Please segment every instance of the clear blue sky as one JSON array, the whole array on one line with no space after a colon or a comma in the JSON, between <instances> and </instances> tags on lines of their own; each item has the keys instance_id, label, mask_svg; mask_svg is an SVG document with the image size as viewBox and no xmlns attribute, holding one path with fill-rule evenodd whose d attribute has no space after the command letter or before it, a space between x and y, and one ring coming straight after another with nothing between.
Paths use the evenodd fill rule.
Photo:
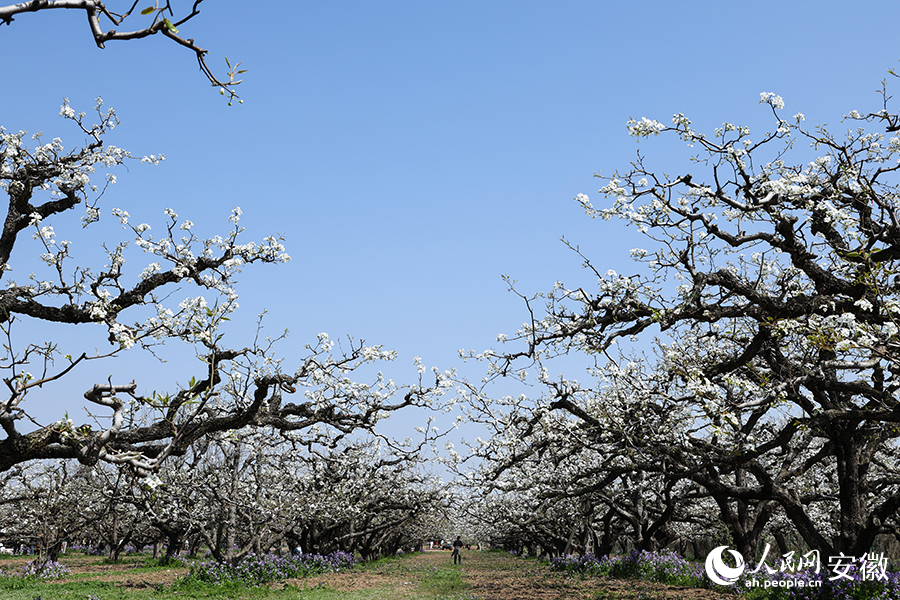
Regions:
<instances>
[{"instance_id":1,"label":"clear blue sky","mask_svg":"<svg viewBox=\"0 0 900 600\"><path fill-rule=\"evenodd\" d=\"M123 124L110 141L137 154L164 153L168 160L157 168L133 164L104 200L104 208L123 207L137 220L162 225L162 209L169 206L211 234L225 229L232 206L243 208L246 240L282 232L293 261L287 265L247 269L239 283L243 309L230 341L242 346L257 313L266 307L270 330L291 329L291 337L281 348L288 370L319 331L358 338L399 350L400 359L391 375L400 380L411 376L414 355L442 368L458 366L457 348L486 349L500 332L512 333L527 317L523 304L505 290L502 273L519 280L522 293L551 289L555 280L589 289L593 281L558 239L562 234L586 250L599 267L629 272L628 249L646 244L618 222L591 222L572 199L582 191L600 204L594 172L626 167L639 147L659 168L681 169L686 151L651 139L639 145L626 135L627 118L646 116L667 122L674 112L685 112L702 131L728 120L764 127L767 109L758 105L760 91L784 96L787 114L804 111L808 123L836 123L846 111L880 108L876 88L900 57L894 3L882 2L444 2L247 2L208 0L180 33L210 50L210 64L225 71L225 55L249 70L239 90L245 104L230 106L207 85L190 53L162 38L109 43L104 51L95 47L81 12L59 11L22 15L0 30L3 92L0 96L0 124L11 130L41 130L72 147L83 140L57 115L63 96L77 109L89 110L98 94L118 112ZM142 389L171 389L184 365L170 365ZM146 375L136 358L128 360L129 378ZM72 410L84 389L56 402Z\"/></svg>"}]
</instances>

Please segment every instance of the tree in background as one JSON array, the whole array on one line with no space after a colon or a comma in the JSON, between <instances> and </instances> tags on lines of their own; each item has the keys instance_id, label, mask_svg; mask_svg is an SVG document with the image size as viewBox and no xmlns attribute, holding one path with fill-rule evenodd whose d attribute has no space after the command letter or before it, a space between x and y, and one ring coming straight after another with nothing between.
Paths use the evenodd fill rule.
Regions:
<instances>
[{"instance_id":1,"label":"tree in background","mask_svg":"<svg viewBox=\"0 0 900 600\"><path fill-rule=\"evenodd\" d=\"M39 548L43 556L56 561L65 540L86 542L91 551L107 553L114 562L124 549L162 542L167 546L162 564L178 556L187 541L193 551L205 544L214 560L234 566L245 558L299 547L308 554L342 551L371 559L422 546L429 535L446 526L449 510L446 486L421 472L422 457L415 452L394 453L381 439L355 441L324 452L296 453L276 432L249 427L192 445L185 456L171 458L161 472L159 485L131 476L105 463L85 467L65 460L41 462L10 470L0 491L0 523L4 537Z\"/></svg>"}]
</instances>

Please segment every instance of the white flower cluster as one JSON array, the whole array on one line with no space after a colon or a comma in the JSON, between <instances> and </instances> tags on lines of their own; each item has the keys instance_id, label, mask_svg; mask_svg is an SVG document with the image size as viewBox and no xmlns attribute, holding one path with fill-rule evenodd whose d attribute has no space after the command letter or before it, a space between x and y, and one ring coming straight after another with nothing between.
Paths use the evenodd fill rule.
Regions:
<instances>
[{"instance_id":1,"label":"white flower cluster","mask_svg":"<svg viewBox=\"0 0 900 600\"><path fill-rule=\"evenodd\" d=\"M627 128L630 136L641 138L653 135L658 135L667 128L661 122L644 117L639 121L631 118L627 123Z\"/></svg>"},{"instance_id":2,"label":"white flower cluster","mask_svg":"<svg viewBox=\"0 0 900 600\"><path fill-rule=\"evenodd\" d=\"M770 92L764 92L760 94L760 104L768 104L777 110L783 109L785 105L782 97Z\"/></svg>"},{"instance_id":3,"label":"white flower cluster","mask_svg":"<svg viewBox=\"0 0 900 600\"><path fill-rule=\"evenodd\" d=\"M334 346L334 342L330 340L328 333L322 332L317 335L318 340L319 344L319 348L324 352L330 352Z\"/></svg>"}]
</instances>

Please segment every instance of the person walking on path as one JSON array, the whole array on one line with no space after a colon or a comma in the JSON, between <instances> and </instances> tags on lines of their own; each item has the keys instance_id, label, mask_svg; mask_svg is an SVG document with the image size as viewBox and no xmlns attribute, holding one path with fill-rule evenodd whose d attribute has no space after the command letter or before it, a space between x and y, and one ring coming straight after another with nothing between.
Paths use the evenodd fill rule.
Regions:
<instances>
[{"instance_id":1,"label":"person walking on path","mask_svg":"<svg viewBox=\"0 0 900 600\"><path fill-rule=\"evenodd\" d=\"M464 544L461 540L461 536L458 536L453 543L453 549L452 554L453 560L453 564L461 563L462 559L461 554L461 550Z\"/></svg>"}]
</instances>

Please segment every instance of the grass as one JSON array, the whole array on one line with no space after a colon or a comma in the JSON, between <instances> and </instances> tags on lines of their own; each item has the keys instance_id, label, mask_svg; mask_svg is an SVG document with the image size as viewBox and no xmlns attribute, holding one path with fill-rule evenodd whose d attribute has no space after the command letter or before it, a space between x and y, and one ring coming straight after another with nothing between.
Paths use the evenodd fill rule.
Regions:
<instances>
[{"instance_id":1,"label":"grass","mask_svg":"<svg viewBox=\"0 0 900 600\"><path fill-rule=\"evenodd\" d=\"M355 569L361 572L395 578L399 586L409 598L421 600L460 600L470 597L464 594L471 586L463 581L460 567L450 564L450 553L446 553L446 561L435 566L434 561L423 562L416 560L416 554L386 558L361 565ZM397 597L397 586L392 586L376 587L354 592L342 591L336 598L363 599L392 599ZM324 600L332 596L321 596ZM308 597L319 599L318 595Z\"/></svg>"},{"instance_id":2,"label":"grass","mask_svg":"<svg viewBox=\"0 0 900 600\"><path fill-rule=\"evenodd\" d=\"M471 587L464 582L459 569L454 567L439 567L420 582L419 587L425 594L431 594L436 598L455 598L460 596Z\"/></svg>"},{"instance_id":3,"label":"grass","mask_svg":"<svg viewBox=\"0 0 900 600\"><path fill-rule=\"evenodd\" d=\"M157 577L142 578L141 575L154 574L171 570L171 566L159 566L149 556L130 555L123 558L118 564L127 568L115 572L119 582L91 580L104 572L104 568L110 565L101 558L85 561L86 557L77 557L82 568L88 568L91 572L69 574L65 583L0 577L0 597L4 600L154 600L194 599L199 600L225 599L244 600L298 600L392 600L399 597L423 600L463 600L469 586L463 581L459 568L441 561L438 567L415 560L415 556L387 558L358 566L352 570L359 578L358 589L336 589L327 583L320 583L312 587L280 582L268 586L254 587L233 583L214 585L194 581L188 584L152 583Z\"/></svg>"},{"instance_id":4,"label":"grass","mask_svg":"<svg viewBox=\"0 0 900 600\"><path fill-rule=\"evenodd\" d=\"M302 591L297 587L285 585L277 589L248 587L239 585L194 586L190 587L152 586L142 589L126 588L110 582L84 581L69 582L62 584L54 584L42 582L20 582L14 585L6 585L6 582L0 582L0 596L5 600L33 600L37 598L44 600L132 600L217 599L294 599L301 598L305 599L328 600L335 598L391 598L389 594L377 596L361 595L324 588Z\"/></svg>"}]
</instances>

